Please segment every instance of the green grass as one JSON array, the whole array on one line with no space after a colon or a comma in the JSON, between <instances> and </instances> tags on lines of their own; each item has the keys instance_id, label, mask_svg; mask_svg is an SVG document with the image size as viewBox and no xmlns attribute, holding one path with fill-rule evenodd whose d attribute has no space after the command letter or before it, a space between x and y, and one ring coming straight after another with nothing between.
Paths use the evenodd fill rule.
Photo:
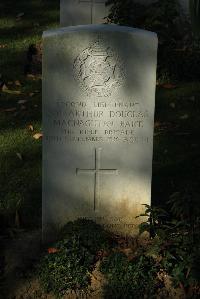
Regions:
<instances>
[{"instance_id":1,"label":"green grass","mask_svg":"<svg viewBox=\"0 0 200 299\"><path fill-rule=\"evenodd\" d=\"M36 0L32 1L19 1L3 0L0 4L0 73L10 93L4 92L0 92L0 210L1 220L6 225L14 225L15 213L19 209L22 226L40 227L41 220L41 140L35 140L32 136L36 133L41 132L41 104L42 100L41 95L41 76L29 78L24 74L24 69L27 62L27 53L28 49L31 44L40 44L42 33L45 29L58 27L59 23L59 1ZM24 13L20 20L16 18L19 13ZM29 124L33 126L33 132L28 128ZM15 84L16 80L20 81L20 87ZM17 103L22 100L27 101L23 104ZM15 111L4 111L8 109L12 109Z\"/></svg>"},{"instance_id":2,"label":"green grass","mask_svg":"<svg viewBox=\"0 0 200 299\"><path fill-rule=\"evenodd\" d=\"M200 162L199 152L200 142L198 137L199 133L200 111L200 84L194 82L192 83L179 84L176 88L168 90L161 88L157 88L156 101L156 107L155 124L157 124L155 128L154 148L153 171L153 178L152 199L154 204L164 204L174 192L183 192L189 190L192 196L198 192L198 183L200 176L199 168Z\"/></svg>"}]
</instances>

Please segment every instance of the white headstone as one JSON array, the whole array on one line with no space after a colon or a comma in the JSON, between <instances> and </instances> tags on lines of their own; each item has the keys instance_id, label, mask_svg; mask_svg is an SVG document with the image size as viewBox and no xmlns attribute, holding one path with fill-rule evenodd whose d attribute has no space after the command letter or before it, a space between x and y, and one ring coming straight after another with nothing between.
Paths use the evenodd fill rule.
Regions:
<instances>
[{"instance_id":1,"label":"white headstone","mask_svg":"<svg viewBox=\"0 0 200 299\"><path fill-rule=\"evenodd\" d=\"M103 18L107 17L108 13L109 13L108 6L105 6L105 4L106 0L61 0L60 5L60 23L62 27L71 26L81 25L92 24L101 24L105 23L105 19Z\"/></svg>"},{"instance_id":2,"label":"white headstone","mask_svg":"<svg viewBox=\"0 0 200 299\"><path fill-rule=\"evenodd\" d=\"M44 55L43 60L43 127L44 131L43 150L43 223L44 237L51 236L52 232L68 222L80 218L86 218L94 220L114 232L125 234L136 234L138 220L134 218L145 210L143 204L150 204L151 196L151 184L152 162L154 115L157 53L157 35L150 32L127 27L107 25L90 25L64 28L45 32L43 36Z\"/></svg>"},{"instance_id":3,"label":"white headstone","mask_svg":"<svg viewBox=\"0 0 200 299\"><path fill-rule=\"evenodd\" d=\"M179 0L179 1L183 14L188 15L189 15L190 12L189 5L190 0Z\"/></svg>"}]
</instances>

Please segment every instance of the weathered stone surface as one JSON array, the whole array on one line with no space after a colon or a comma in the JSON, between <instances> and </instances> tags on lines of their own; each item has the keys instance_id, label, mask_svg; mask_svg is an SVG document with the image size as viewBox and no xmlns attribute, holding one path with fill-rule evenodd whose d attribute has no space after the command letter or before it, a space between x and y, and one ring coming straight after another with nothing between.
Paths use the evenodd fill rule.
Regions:
<instances>
[{"instance_id":1,"label":"weathered stone surface","mask_svg":"<svg viewBox=\"0 0 200 299\"><path fill-rule=\"evenodd\" d=\"M137 230L137 217L144 209L143 204L150 204L154 115L156 74L157 46L157 36L153 33L127 27L107 25L93 25L71 27L45 32L43 36L44 55L43 60L43 127L44 131L43 150L43 229L45 237L50 236L52 232L69 221L79 218L86 218L95 220L114 232L126 234L134 234Z\"/></svg>"},{"instance_id":2,"label":"weathered stone surface","mask_svg":"<svg viewBox=\"0 0 200 299\"><path fill-rule=\"evenodd\" d=\"M61 0L60 5L60 23L62 27L71 26L81 25L94 24L101 24L105 23L105 19L104 18L108 16L109 11L108 6L105 6L105 4L106 0Z\"/></svg>"}]
</instances>

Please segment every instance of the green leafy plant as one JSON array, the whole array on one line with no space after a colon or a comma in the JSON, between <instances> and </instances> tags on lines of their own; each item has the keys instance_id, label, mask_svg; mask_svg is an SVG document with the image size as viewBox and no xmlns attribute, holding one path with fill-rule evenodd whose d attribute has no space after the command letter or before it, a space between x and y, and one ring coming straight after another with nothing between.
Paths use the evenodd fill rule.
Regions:
<instances>
[{"instance_id":1,"label":"green leafy plant","mask_svg":"<svg viewBox=\"0 0 200 299\"><path fill-rule=\"evenodd\" d=\"M167 213L163 209L157 208L152 208L146 205L146 212L140 216L147 216L147 221L140 225L140 233L144 232L145 230L151 233L153 230L152 241L147 249L146 247L146 255L151 256L158 260L159 260L160 269L163 269L171 278L174 287L181 287L188 296L189 292L192 296L196 296L200 290L200 276L198 271L200 264L200 255L199 250L200 244L199 221L199 217L195 217L198 213L191 214L192 211L190 207L193 201L193 200L187 198L187 202L185 202L185 206L180 204L181 200L177 193L171 197L169 202L171 205L171 209L172 215L177 216L173 220L166 217ZM198 212L198 205L196 201L196 209Z\"/></svg>"},{"instance_id":2,"label":"green leafy plant","mask_svg":"<svg viewBox=\"0 0 200 299\"><path fill-rule=\"evenodd\" d=\"M104 298L116 298L114 299L123 298L154 298L156 291L160 286L160 284L157 278L157 273L159 269L154 259L150 257L146 257L145 255L141 255L136 257L130 261L127 258L125 254L119 252L115 252L103 261L101 265L100 269L107 279L107 283L104 289Z\"/></svg>"},{"instance_id":3,"label":"green leafy plant","mask_svg":"<svg viewBox=\"0 0 200 299\"><path fill-rule=\"evenodd\" d=\"M163 209L159 207L152 207L146 204L144 205L146 208L146 209L144 214L141 214L135 218L142 217L148 218L147 219L147 220L139 225L139 233L141 234L146 231L149 233L152 238L156 236L157 235L162 235L162 237L165 233L165 230L167 226L164 223L164 219L166 222L167 217L169 216L167 212Z\"/></svg>"},{"instance_id":4,"label":"green leafy plant","mask_svg":"<svg viewBox=\"0 0 200 299\"><path fill-rule=\"evenodd\" d=\"M200 213L199 194L193 190L195 186L190 186L186 185L181 192L176 192L171 195L169 201L168 199L168 204L174 216L179 219L184 220L191 226L193 226L199 221L200 215Z\"/></svg>"},{"instance_id":5,"label":"green leafy plant","mask_svg":"<svg viewBox=\"0 0 200 299\"><path fill-rule=\"evenodd\" d=\"M81 218L77 220L76 221L67 223L62 229L60 233L60 238L70 238L76 235L79 239L81 244L87 248L91 248L89 249L94 253L100 249L109 250L109 249L113 244L114 246L113 240L110 233L108 231L104 230L102 226L98 224L91 220L85 219L81 219Z\"/></svg>"},{"instance_id":6,"label":"green leafy plant","mask_svg":"<svg viewBox=\"0 0 200 299\"><path fill-rule=\"evenodd\" d=\"M52 292L57 296L62 298L62 296L70 291L86 291L91 281L91 274L98 259L98 252L103 249L108 249L112 241L109 233L104 230L101 226L92 221L84 219L78 219L77 221L71 222L65 225L60 234L60 240L51 248L49 248L49 253L43 257L39 265L38 270L39 278L45 291Z\"/></svg>"},{"instance_id":7,"label":"green leafy plant","mask_svg":"<svg viewBox=\"0 0 200 299\"><path fill-rule=\"evenodd\" d=\"M200 61L199 48L199 42L197 43L193 37L190 23L188 21L181 13L179 2L175 0L167 0L157 1L145 5L133 0L108 0L107 3L110 7L110 13L107 18L109 23L113 23L121 25L134 27L152 31L157 33L159 42L157 77L159 83L180 80L178 81L193 80L198 80L200 73L198 66ZM199 0L190 0L196 3L192 7L192 13L195 24L199 23L199 19L196 14Z\"/></svg>"},{"instance_id":8,"label":"green leafy plant","mask_svg":"<svg viewBox=\"0 0 200 299\"><path fill-rule=\"evenodd\" d=\"M76 236L68 240L64 240L56 244L56 250L52 253L45 256L42 260L39 267L39 277L42 283L42 285L45 291L49 292L51 291L59 297L61 297L65 294L70 290L82 290L87 288L90 283L90 276L89 274L92 269L92 266L94 261L94 257L86 248L81 245L79 240Z\"/></svg>"}]
</instances>

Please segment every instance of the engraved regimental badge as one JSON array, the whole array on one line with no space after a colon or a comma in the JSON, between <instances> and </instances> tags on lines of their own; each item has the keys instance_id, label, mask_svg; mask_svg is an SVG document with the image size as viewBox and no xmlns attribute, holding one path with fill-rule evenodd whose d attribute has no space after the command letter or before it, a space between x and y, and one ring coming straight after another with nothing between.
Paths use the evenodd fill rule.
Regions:
<instances>
[{"instance_id":1,"label":"engraved regimental badge","mask_svg":"<svg viewBox=\"0 0 200 299\"><path fill-rule=\"evenodd\" d=\"M92 44L78 55L74 61L74 77L78 82L83 91L90 95L101 97L109 97L113 93L115 89L120 87L124 80L123 65L115 51L105 44L105 41L99 40Z\"/></svg>"}]
</instances>

